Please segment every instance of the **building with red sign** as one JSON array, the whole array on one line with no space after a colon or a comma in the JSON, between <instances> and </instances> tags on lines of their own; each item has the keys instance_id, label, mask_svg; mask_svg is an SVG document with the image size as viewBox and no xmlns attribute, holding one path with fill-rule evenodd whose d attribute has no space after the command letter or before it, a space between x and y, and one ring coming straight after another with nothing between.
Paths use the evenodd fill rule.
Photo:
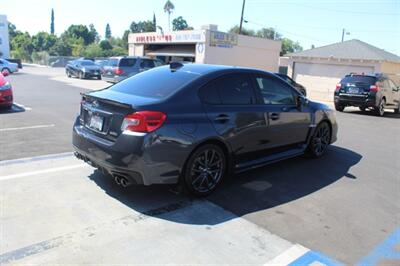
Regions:
<instances>
[{"instance_id":1,"label":"building with red sign","mask_svg":"<svg viewBox=\"0 0 400 266\"><path fill-rule=\"evenodd\" d=\"M210 25L199 30L176 31L167 33L149 32L151 33L131 33L129 36L129 56L143 56L156 57L167 63L171 61L178 61L200 63L229 65L258 68L265 70L277 72L279 67L279 56L281 49L281 42L272 40L241 35L224 33L217 30L217 26Z\"/></svg>"}]
</instances>

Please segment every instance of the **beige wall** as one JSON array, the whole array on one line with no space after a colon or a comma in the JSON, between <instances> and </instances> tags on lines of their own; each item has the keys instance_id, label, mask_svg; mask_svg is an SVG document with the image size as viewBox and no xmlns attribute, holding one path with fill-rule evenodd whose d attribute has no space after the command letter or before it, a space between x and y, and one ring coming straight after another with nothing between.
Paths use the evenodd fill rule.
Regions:
<instances>
[{"instance_id":1,"label":"beige wall","mask_svg":"<svg viewBox=\"0 0 400 266\"><path fill-rule=\"evenodd\" d=\"M322 101L333 101L333 94L337 83L340 82L341 78L352 72L361 73L361 72L368 73L380 72L381 67L381 63L376 61L345 60L330 59L302 58L291 58L289 61L289 67L288 72L289 76L292 76L293 70L293 62L295 62L295 72L294 79L299 83L303 85L307 88L308 97L313 100Z\"/></svg>"},{"instance_id":2,"label":"beige wall","mask_svg":"<svg viewBox=\"0 0 400 266\"><path fill-rule=\"evenodd\" d=\"M383 62L381 66L381 72L385 73L390 74L390 78L394 81L400 86L400 63L387 62Z\"/></svg>"},{"instance_id":3,"label":"beige wall","mask_svg":"<svg viewBox=\"0 0 400 266\"><path fill-rule=\"evenodd\" d=\"M281 41L276 41L240 35L238 37L238 45L236 45L231 48L222 48L209 46L209 41L210 35L208 31L206 42L204 61L203 63L212 64L219 64L236 66L249 67L275 72L277 72L279 68L279 54L281 50Z\"/></svg>"}]
</instances>

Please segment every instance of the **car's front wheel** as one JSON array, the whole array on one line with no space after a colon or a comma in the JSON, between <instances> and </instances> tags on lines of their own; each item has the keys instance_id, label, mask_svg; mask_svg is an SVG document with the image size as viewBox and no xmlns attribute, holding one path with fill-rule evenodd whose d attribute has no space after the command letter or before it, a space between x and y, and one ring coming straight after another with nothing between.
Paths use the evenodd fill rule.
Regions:
<instances>
[{"instance_id":1,"label":"car's front wheel","mask_svg":"<svg viewBox=\"0 0 400 266\"><path fill-rule=\"evenodd\" d=\"M397 114L399 114L400 112L400 101L399 101L397 109L394 109L394 113Z\"/></svg>"},{"instance_id":2,"label":"car's front wheel","mask_svg":"<svg viewBox=\"0 0 400 266\"><path fill-rule=\"evenodd\" d=\"M200 197L209 195L216 189L221 182L226 172L227 166L226 157L221 148L213 144L208 144L200 147L192 153L187 162L183 178L185 187L192 194Z\"/></svg>"},{"instance_id":3,"label":"car's front wheel","mask_svg":"<svg viewBox=\"0 0 400 266\"><path fill-rule=\"evenodd\" d=\"M345 107L341 105L337 104L335 104L335 110L340 111L338 112L343 112L343 111Z\"/></svg>"},{"instance_id":4,"label":"car's front wheel","mask_svg":"<svg viewBox=\"0 0 400 266\"><path fill-rule=\"evenodd\" d=\"M316 128L308 147L308 154L315 158L318 158L322 156L325 152L330 143L331 137L331 129L328 123L324 121L323 120Z\"/></svg>"},{"instance_id":5,"label":"car's front wheel","mask_svg":"<svg viewBox=\"0 0 400 266\"><path fill-rule=\"evenodd\" d=\"M78 75L79 80L80 79L84 79L85 77L84 73L83 72L79 72Z\"/></svg>"}]
</instances>

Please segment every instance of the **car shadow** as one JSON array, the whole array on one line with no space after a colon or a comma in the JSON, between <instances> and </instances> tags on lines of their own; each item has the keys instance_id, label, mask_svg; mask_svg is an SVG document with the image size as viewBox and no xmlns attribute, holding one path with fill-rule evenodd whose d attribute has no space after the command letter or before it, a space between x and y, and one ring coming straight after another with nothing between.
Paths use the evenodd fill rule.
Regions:
<instances>
[{"instance_id":1,"label":"car shadow","mask_svg":"<svg viewBox=\"0 0 400 266\"><path fill-rule=\"evenodd\" d=\"M25 112L27 110L24 107L20 106L18 106L14 104L11 109L7 109L3 108L0 107L0 115L3 114L9 114Z\"/></svg>"},{"instance_id":2,"label":"car shadow","mask_svg":"<svg viewBox=\"0 0 400 266\"><path fill-rule=\"evenodd\" d=\"M323 158L317 159L312 159L300 157L284 161L228 178L215 193L205 199L233 214L231 215L204 215L201 207L193 209L198 210L198 215L193 215L193 211L190 215L172 215L176 210L183 209L194 204L203 203L204 199L195 199L182 193L171 193L167 186L152 186L148 187L140 186L124 189L114 183L111 177L103 175L100 171L96 170L88 177L93 181L110 196L136 211L142 214L179 223L205 225L214 225L251 213L275 207L305 197L330 185L342 178L349 178L357 180L356 176L348 172L351 167L355 165L361 160L362 156L350 150L332 145Z\"/></svg>"},{"instance_id":3,"label":"car shadow","mask_svg":"<svg viewBox=\"0 0 400 266\"><path fill-rule=\"evenodd\" d=\"M378 116L372 111L368 111L352 110L347 110L343 112L346 113L357 115L371 116L379 118L378 117ZM397 114L392 111L386 111L383 117L379 117L380 118L396 119L400 119L400 114Z\"/></svg>"}]
</instances>

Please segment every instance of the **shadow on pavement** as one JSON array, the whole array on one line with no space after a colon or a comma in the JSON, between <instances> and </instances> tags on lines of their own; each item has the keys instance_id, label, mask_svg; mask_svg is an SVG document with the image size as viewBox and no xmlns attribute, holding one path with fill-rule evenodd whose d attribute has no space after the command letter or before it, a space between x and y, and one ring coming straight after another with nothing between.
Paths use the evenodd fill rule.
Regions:
<instances>
[{"instance_id":1,"label":"shadow on pavement","mask_svg":"<svg viewBox=\"0 0 400 266\"><path fill-rule=\"evenodd\" d=\"M379 117L372 111L368 111L350 110L349 111L345 110L344 113L352 114L357 115L373 116L377 118L381 118L383 119L387 118L396 119L400 119L400 114L397 114L392 111L386 111L383 117Z\"/></svg>"},{"instance_id":2,"label":"shadow on pavement","mask_svg":"<svg viewBox=\"0 0 400 266\"><path fill-rule=\"evenodd\" d=\"M11 109L7 109L3 108L0 107L0 115L2 114L6 114L19 113L27 111L25 109L25 108L18 106L14 104Z\"/></svg>"},{"instance_id":3,"label":"shadow on pavement","mask_svg":"<svg viewBox=\"0 0 400 266\"><path fill-rule=\"evenodd\" d=\"M220 215L213 213L204 216L205 209L199 206L198 211L201 215L185 215L183 211L173 215L174 211L203 201L190 198L186 195L179 195L170 192L166 186L136 187L124 189L114 183L111 177L105 176L97 170L89 177L110 196L118 200L134 210L146 215L153 216L175 222L189 224L204 224L213 225L251 213L275 207L298 199L317 192L342 178L358 179L353 175L348 173L349 169L360 161L362 156L350 150L331 145L329 150L323 158L317 159L310 159L302 157L284 161L239 175L229 178L213 195L209 196L207 200L231 212L236 215Z\"/></svg>"}]
</instances>

